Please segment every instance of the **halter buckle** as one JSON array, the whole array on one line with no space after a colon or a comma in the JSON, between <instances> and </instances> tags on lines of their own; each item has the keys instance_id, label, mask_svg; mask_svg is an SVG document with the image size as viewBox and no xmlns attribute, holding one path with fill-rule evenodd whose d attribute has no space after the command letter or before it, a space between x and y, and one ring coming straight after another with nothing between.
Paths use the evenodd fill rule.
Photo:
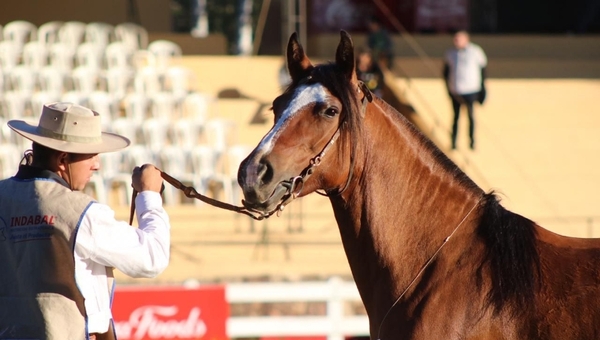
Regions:
<instances>
[{"instance_id":1,"label":"halter buckle","mask_svg":"<svg viewBox=\"0 0 600 340\"><path fill-rule=\"evenodd\" d=\"M293 198L294 199L298 197L303 189L304 181L302 176L296 176L291 179L290 194Z\"/></svg>"},{"instance_id":2,"label":"halter buckle","mask_svg":"<svg viewBox=\"0 0 600 340\"><path fill-rule=\"evenodd\" d=\"M310 162L312 166L319 166L321 164L321 160L322 160L320 155L318 155L312 159L311 160Z\"/></svg>"}]
</instances>

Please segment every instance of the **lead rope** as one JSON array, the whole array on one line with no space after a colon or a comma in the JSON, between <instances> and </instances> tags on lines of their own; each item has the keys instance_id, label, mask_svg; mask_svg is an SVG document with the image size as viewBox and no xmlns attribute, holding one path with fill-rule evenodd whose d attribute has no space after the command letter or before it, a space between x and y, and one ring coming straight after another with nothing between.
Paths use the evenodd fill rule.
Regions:
<instances>
[{"instance_id":1,"label":"lead rope","mask_svg":"<svg viewBox=\"0 0 600 340\"><path fill-rule=\"evenodd\" d=\"M247 215L256 220L262 220L270 216L278 210L278 209L265 214L254 213L244 207L237 206L216 200L198 193L196 189L190 186L186 186L181 182L163 171L157 168L159 171L163 179L177 189L181 190L187 198L194 198L215 207L240 213ZM132 193L129 224L132 225L135 213L135 199L139 193L134 189ZM161 192L164 188L164 184Z\"/></svg>"},{"instance_id":2,"label":"lead rope","mask_svg":"<svg viewBox=\"0 0 600 340\"><path fill-rule=\"evenodd\" d=\"M377 340L381 340L380 335L383 324L387 317L391 311L398 303L416 281L419 277L431 263L444 246L450 239L464 222L467 218L479 204L483 199L481 197L463 218L450 234L450 235L445 238L443 242L438 248L435 252L428 260L410 283L387 311L378 328Z\"/></svg>"},{"instance_id":3,"label":"lead rope","mask_svg":"<svg viewBox=\"0 0 600 340\"><path fill-rule=\"evenodd\" d=\"M170 184L184 193L186 197L198 199L208 204L219 208L244 214L256 220L262 220L271 216L276 213L279 214L284 208L288 204L299 196L303 187L304 181L313 173L313 169L321 164L321 160L340 135L340 126L330 140L318 155L311 159L308 166L302 171L300 175L292 178L284 182L289 182L288 192L274 210L266 213L249 210L247 208L233 205L216 200L198 193L195 188L186 186L181 182L163 171L157 168L160 172L162 178ZM358 88L358 92L363 92L365 97L361 100L361 114L365 115L367 104L373 100L372 94L366 85L361 81L359 81ZM135 213L135 202L138 192L134 189L132 193L130 212L129 224L132 225ZM351 159L351 165L348 178L343 188L336 193L341 194L348 187L353 174L353 159ZM164 191L164 185L160 192Z\"/></svg>"}]
</instances>

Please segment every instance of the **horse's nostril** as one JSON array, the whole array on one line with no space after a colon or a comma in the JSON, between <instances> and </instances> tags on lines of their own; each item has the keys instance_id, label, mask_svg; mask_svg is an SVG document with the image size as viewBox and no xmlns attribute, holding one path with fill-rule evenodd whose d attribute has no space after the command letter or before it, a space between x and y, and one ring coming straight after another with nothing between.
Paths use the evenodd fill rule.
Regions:
<instances>
[{"instance_id":1,"label":"horse's nostril","mask_svg":"<svg viewBox=\"0 0 600 340\"><path fill-rule=\"evenodd\" d=\"M273 169L271 165L268 161L264 160L261 160L259 164L258 173L258 177L260 180L262 186L271 182L273 178Z\"/></svg>"}]
</instances>

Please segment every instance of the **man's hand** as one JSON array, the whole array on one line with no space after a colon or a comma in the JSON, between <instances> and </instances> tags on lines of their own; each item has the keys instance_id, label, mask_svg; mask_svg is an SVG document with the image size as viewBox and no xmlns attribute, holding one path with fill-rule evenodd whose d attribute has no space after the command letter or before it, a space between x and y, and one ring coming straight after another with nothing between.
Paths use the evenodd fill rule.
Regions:
<instances>
[{"instance_id":1,"label":"man's hand","mask_svg":"<svg viewBox=\"0 0 600 340\"><path fill-rule=\"evenodd\" d=\"M481 104L483 104L486 98L486 90L485 86L482 85L481 91L478 94L477 101Z\"/></svg>"},{"instance_id":2,"label":"man's hand","mask_svg":"<svg viewBox=\"0 0 600 340\"><path fill-rule=\"evenodd\" d=\"M154 191L159 193L161 192L162 182L163 182L160 171L154 166L150 164L145 164L140 167L135 167L132 174L132 186L135 190L139 192L146 191Z\"/></svg>"}]
</instances>

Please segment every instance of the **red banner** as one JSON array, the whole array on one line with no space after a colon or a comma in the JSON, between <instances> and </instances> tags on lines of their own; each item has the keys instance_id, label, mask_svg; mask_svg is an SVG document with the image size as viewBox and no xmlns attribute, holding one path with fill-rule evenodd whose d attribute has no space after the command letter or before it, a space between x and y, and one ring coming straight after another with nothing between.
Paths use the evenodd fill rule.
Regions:
<instances>
[{"instance_id":1,"label":"red banner","mask_svg":"<svg viewBox=\"0 0 600 340\"><path fill-rule=\"evenodd\" d=\"M146 340L187 339L191 340L204 339L216 340L227 339L226 328L226 321L229 316L229 307L225 299L225 286L209 286L196 289L189 289L173 287L149 288L116 288L112 309L116 332L119 340Z\"/></svg>"}]
</instances>

